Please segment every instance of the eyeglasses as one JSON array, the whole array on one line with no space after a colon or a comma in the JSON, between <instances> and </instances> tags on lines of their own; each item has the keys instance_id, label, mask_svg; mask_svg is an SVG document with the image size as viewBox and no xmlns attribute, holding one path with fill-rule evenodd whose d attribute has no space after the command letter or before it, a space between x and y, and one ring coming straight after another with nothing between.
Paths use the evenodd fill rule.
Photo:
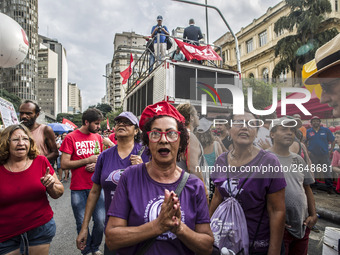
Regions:
<instances>
[{"instance_id":1,"label":"eyeglasses","mask_svg":"<svg viewBox=\"0 0 340 255\"><path fill-rule=\"evenodd\" d=\"M155 143L160 141L161 138L163 134L165 134L166 140L171 143L177 141L181 132L173 130L171 130L164 132L159 131L155 130L151 130L153 131L148 131L147 133L150 141Z\"/></svg>"},{"instance_id":2,"label":"eyeglasses","mask_svg":"<svg viewBox=\"0 0 340 255\"><path fill-rule=\"evenodd\" d=\"M117 120L115 121L115 125L120 125L129 126L133 126L134 125L131 121L122 119L121 120Z\"/></svg>"},{"instance_id":3,"label":"eyeglasses","mask_svg":"<svg viewBox=\"0 0 340 255\"><path fill-rule=\"evenodd\" d=\"M28 137L20 137L16 138L11 138L8 140L14 143L19 143L20 141L20 140L25 143L26 143L30 142L30 138Z\"/></svg>"}]
</instances>

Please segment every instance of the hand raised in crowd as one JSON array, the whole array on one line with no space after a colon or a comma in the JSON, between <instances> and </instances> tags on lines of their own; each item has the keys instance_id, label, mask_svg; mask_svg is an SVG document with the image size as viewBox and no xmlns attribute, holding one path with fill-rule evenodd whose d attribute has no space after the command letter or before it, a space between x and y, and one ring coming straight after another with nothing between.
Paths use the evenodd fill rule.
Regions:
<instances>
[{"instance_id":1,"label":"hand raised in crowd","mask_svg":"<svg viewBox=\"0 0 340 255\"><path fill-rule=\"evenodd\" d=\"M44 176L40 178L41 183L47 188L49 188L53 187L54 183L55 183L55 179L54 178L50 173L50 169L51 168L47 167L46 172Z\"/></svg>"},{"instance_id":2,"label":"hand raised in crowd","mask_svg":"<svg viewBox=\"0 0 340 255\"><path fill-rule=\"evenodd\" d=\"M95 171L95 167L96 163L89 163L91 164L87 164L85 167L85 170L89 172L94 172Z\"/></svg>"},{"instance_id":3,"label":"hand raised in crowd","mask_svg":"<svg viewBox=\"0 0 340 255\"><path fill-rule=\"evenodd\" d=\"M134 165L140 164L144 162L143 161L141 157L142 156L135 155L131 155L130 158L131 164Z\"/></svg>"},{"instance_id":4,"label":"hand raised in crowd","mask_svg":"<svg viewBox=\"0 0 340 255\"><path fill-rule=\"evenodd\" d=\"M180 224L180 215L181 217L180 209L180 205L179 200L177 196L174 192L174 191L169 192L169 190L165 189L165 192L164 201L162 204L160 214L158 215L157 222L158 220L157 225L160 229L161 233L164 233L168 231L174 232L172 231L176 231Z\"/></svg>"},{"instance_id":5,"label":"hand raised in crowd","mask_svg":"<svg viewBox=\"0 0 340 255\"><path fill-rule=\"evenodd\" d=\"M258 145L264 150L265 150L271 147L271 145L269 141L270 140L265 139L265 140L264 142L261 138L259 142L258 143Z\"/></svg>"}]
</instances>

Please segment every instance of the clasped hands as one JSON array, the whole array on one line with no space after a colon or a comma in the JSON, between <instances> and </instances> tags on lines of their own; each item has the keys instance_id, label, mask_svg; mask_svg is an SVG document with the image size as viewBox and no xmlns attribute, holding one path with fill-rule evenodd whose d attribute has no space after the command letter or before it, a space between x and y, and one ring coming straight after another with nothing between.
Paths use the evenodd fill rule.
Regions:
<instances>
[{"instance_id":1,"label":"clasped hands","mask_svg":"<svg viewBox=\"0 0 340 255\"><path fill-rule=\"evenodd\" d=\"M181 217L180 202L178 197L173 190L171 192L165 188L165 192L164 201L161 207L161 211L156 220L157 222L157 226L160 230L161 233L166 233L164 232L170 231L176 235L182 230L183 226L182 227Z\"/></svg>"}]
</instances>

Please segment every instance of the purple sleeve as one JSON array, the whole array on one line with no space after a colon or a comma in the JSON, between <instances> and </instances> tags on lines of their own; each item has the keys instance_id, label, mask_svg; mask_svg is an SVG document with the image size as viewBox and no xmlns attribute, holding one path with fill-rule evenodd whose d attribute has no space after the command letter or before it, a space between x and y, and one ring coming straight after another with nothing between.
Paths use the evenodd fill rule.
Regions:
<instances>
[{"instance_id":1,"label":"purple sleeve","mask_svg":"<svg viewBox=\"0 0 340 255\"><path fill-rule=\"evenodd\" d=\"M199 224L210 223L209 210L205 191L202 180L198 187L198 190L196 198L197 208L197 213L196 222L194 223Z\"/></svg>"},{"instance_id":2,"label":"purple sleeve","mask_svg":"<svg viewBox=\"0 0 340 255\"><path fill-rule=\"evenodd\" d=\"M99 156L95 166L95 170L93 175L92 176L91 180L95 183L99 185L101 185L101 182L100 182L102 170L103 164L103 160L104 162L103 155L105 154L101 153Z\"/></svg>"},{"instance_id":3,"label":"purple sleeve","mask_svg":"<svg viewBox=\"0 0 340 255\"><path fill-rule=\"evenodd\" d=\"M112 216L128 220L129 213L131 208L131 205L128 198L127 179L126 175L125 174L127 170L125 170L125 171L121 176L112 201L108 211L107 214L108 216Z\"/></svg>"}]
</instances>

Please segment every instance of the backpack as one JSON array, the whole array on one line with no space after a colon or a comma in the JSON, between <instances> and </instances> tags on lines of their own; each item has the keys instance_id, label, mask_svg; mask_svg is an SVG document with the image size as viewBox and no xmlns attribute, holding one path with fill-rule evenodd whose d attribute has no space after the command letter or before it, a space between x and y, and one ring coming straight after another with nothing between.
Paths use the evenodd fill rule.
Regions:
<instances>
[{"instance_id":1,"label":"backpack","mask_svg":"<svg viewBox=\"0 0 340 255\"><path fill-rule=\"evenodd\" d=\"M234 252L235 255L245 255L249 254L249 238L246 218L243 209L237 199L237 197L248 179L249 175L244 181L240 187L238 192L235 196L231 196L221 203L215 211L211 218L210 226L214 236L214 244L220 250L224 247L228 248L228 250ZM231 179L227 178L229 193L232 194L230 186Z\"/></svg>"}]
</instances>

